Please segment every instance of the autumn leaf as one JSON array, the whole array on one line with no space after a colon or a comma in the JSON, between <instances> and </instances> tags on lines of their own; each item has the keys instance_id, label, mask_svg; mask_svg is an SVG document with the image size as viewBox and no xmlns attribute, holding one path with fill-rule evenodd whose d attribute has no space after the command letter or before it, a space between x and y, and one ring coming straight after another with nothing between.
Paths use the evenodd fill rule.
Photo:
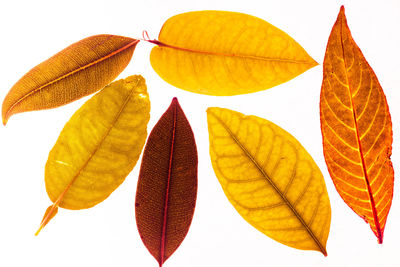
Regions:
<instances>
[{"instance_id":1,"label":"autumn leaf","mask_svg":"<svg viewBox=\"0 0 400 267\"><path fill-rule=\"evenodd\" d=\"M219 108L209 108L207 111L210 142L210 151L212 166L227 197L231 203L243 218L258 230L282 244L299 249L320 251L326 256L326 244L329 233L331 214L330 204L323 177L318 167L308 153L295 138L278 126L264 119L254 116L247 116L231 110Z\"/></svg>"},{"instance_id":2,"label":"autumn leaf","mask_svg":"<svg viewBox=\"0 0 400 267\"><path fill-rule=\"evenodd\" d=\"M136 216L137 226L142 240L149 251L159 263L160 267L179 246L188 232L194 212L197 190L197 150L192 130L176 98L174 98L170 106L157 123L150 134L144 152L139 177L136 198Z\"/></svg>"},{"instance_id":3,"label":"autumn leaf","mask_svg":"<svg viewBox=\"0 0 400 267\"><path fill-rule=\"evenodd\" d=\"M392 164L390 160L392 140L392 128L390 115L385 96L376 76L353 39L347 24L343 5L339 14L328 41L323 68L323 79L320 102L321 125L323 140L324 154L328 169L337 190L345 202L370 225L372 230L378 238L378 242L382 243L385 224L392 200L394 175Z\"/></svg>"},{"instance_id":4,"label":"autumn leaf","mask_svg":"<svg viewBox=\"0 0 400 267\"><path fill-rule=\"evenodd\" d=\"M128 64L131 58L136 45L139 41L131 38L112 35L97 35L86 38L75 43L66 48L47 60L36 66L23 76L11 89L4 100L2 108L2 116L4 126L13 114L29 111L53 108L66 104L96 91L102 88L116 78Z\"/></svg>"},{"instance_id":5,"label":"autumn leaf","mask_svg":"<svg viewBox=\"0 0 400 267\"><path fill-rule=\"evenodd\" d=\"M71 118L62 131L55 145L49 154L45 169L45 180L47 193L53 203L47 210L37 234L55 214L59 207L75 210L89 208L103 201L119 186L134 167L141 153L147 134L147 125L150 115L150 104L144 79L140 76L136 75L117 81L106 87L83 105Z\"/></svg>"},{"instance_id":6,"label":"autumn leaf","mask_svg":"<svg viewBox=\"0 0 400 267\"><path fill-rule=\"evenodd\" d=\"M250 93L264 90L285 82L297 76L317 64L297 42L284 32L265 21L256 17L235 12L215 11L197 11L176 15L166 21L161 30L158 41L149 41L158 45L152 49L150 58L153 69L167 82L181 89L201 94L226 96Z\"/></svg>"}]
</instances>

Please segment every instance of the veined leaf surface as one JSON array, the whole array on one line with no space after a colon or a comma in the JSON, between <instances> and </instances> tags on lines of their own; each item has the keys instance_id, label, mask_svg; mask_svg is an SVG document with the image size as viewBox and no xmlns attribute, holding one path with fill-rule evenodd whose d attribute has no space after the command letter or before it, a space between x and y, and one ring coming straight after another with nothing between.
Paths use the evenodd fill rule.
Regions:
<instances>
[{"instance_id":1,"label":"veined leaf surface","mask_svg":"<svg viewBox=\"0 0 400 267\"><path fill-rule=\"evenodd\" d=\"M4 126L13 114L29 111L53 108L66 104L101 89L117 77L127 65L131 58L136 45L139 41L131 38L112 35L97 35L86 38L75 43L66 48L47 60L36 66L23 76L11 89L4 100L2 108L2 116Z\"/></svg>"},{"instance_id":2,"label":"veined leaf surface","mask_svg":"<svg viewBox=\"0 0 400 267\"><path fill-rule=\"evenodd\" d=\"M324 154L328 169L337 190L345 202L360 216L368 223L378 239L379 244L383 242L383 233L392 200L394 173L390 158L392 141L392 124L386 98L375 74L352 37L348 27L343 7L342 7L328 41L323 67L323 79L320 102L321 124L323 139Z\"/></svg>"},{"instance_id":3,"label":"veined leaf surface","mask_svg":"<svg viewBox=\"0 0 400 267\"><path fill-rule=\"evenodd\" d=\"M219 108L209 108L207 112L210 142L210 152L212 165L226 195L230 202L244 219L261 232L281 243L298 249L319 251L326 255L326 244L329 233L331 214L330 204L322 174L310 155L295 138L278 126L264 119L254 116L247 116L231 110Z\"/></svg>"},{"instance_id":4,"label":"veined leaf surface","mask_svg":"<svg viewBox=\"0 0 400 267\"><path fill-rule=\"evenodd\" d=\"M150 115L150 104L144 79L140 76L136 75L114 82L106 87L83 105L71 118L62 131L54 147L50 152L45 171L46 190L53 204L48 208L41 224L39 232L55 214L59 207L75 210L89 208L103 201L119 186L134 167L140 155L147 136L147 125Z\"/></svg>"},{"instance_id":5,"label":"veined leaf surface","mask_svg":"<svg viewBox=\"0 0 400 267\"><path fill-rule=\"evenodd\" d=\"M179 88L201 94L226 96L250 93L270 88L293 78L317 64L297 42L284 32L265 21L253 16L234 12L216 11L198 11L180 14L172 17L165 22L160 32L158 41L151 41L159 45L152 49L150 58L153 69L167 82Z\"/></svg>"},{"instance_id":6,"label":"veined leaf surface","mask_svg":"<svg viewBox=\"0 0 400 267\"><path fill-rule=\"evenodd\" d=\"M142 240L149 251L159 263L160 267L179 246L188 232L192 219L196 202L197 188L197 150L192 130L176 98L174 98L170 106L154 127L149 136L144 152L140 172L136 196L136 219L139 232Z\"/></svg>"}]
</instances>

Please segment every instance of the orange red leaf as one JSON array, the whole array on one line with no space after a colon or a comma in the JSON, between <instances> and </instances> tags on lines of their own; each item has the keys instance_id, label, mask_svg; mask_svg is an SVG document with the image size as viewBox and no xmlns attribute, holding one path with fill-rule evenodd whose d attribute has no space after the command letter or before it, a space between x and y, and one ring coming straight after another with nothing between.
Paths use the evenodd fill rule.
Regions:
<instances>
[{"instance_id":1,"label":"orange red leaf","mask_svg":"<svg viewBox=\"0 0 400 267\"><path fill-rule=\"evenodd\" d=\"M328 169L337 190L345 202L360 216L367 222L378 239L378 243L382 243L384 230L389 210L392 202L394 173L390 158L392 147L392 127L390 114L384 93L373 70L369 65L352 37L348 27L343 7L342 7L328 41L323 67L323 79L320 102L321 127L323 139L324 154Z\"/></svg>"},{"instance_id":2,"label":"orange red leaf","mask_svg":"<svg viewBox=\"0 0 400 267\"><path fill-rule=\"evenodd\" d=\"M23 76L11 89L4 100L2 108L2 116L4 126L13 114L29 111L53 108L66 104L101 89L115 79L129 63L138 40L122 36L108 35L96 35L81 40L69 46L45 61L36 66Z\"/></svg>"}]
</instances>

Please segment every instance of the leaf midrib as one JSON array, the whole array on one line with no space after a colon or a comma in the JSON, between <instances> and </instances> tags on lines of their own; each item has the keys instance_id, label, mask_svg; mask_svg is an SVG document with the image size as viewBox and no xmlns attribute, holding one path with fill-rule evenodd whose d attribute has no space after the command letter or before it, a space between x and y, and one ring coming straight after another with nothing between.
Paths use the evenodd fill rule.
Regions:
<instances>
[{"instance_id":1,"label":"leaf midrib","mask_svg":"<svg viewBox=\"0 0 400 267\"><path fill-rule=\"evenodd\" d=\"M164 264L165 251L166 237L168 213L169 199L170 184L172 172L173 156L174 152L175 138L176 131L177 113L177 104L175 103L175 99L174 99L172 104L173 112L173 124L171 140L169 158L168 175L167 179L166 192L164 200L164 208L163 217L162 232L160 246L160 258L159 265L160 267Z\"/></svg>"},{"instance_id":2,"label":"leaf midrib","mask_svg":"<svg viewBox=\"0 0 400 267\"><path fill-rule=\"evenodd\" d=\"M198 50L171 45L161 42L157 40L151 40L147 42L149 42L157 45L161 47L164 47L187 52L194 53L209 55L227 57L234 57L264 61L271 61L298 64L315 65L319 64L313 60L314 61L295 60L291 59L273 58L269 58L265 57L248 55L236 54L232 54L217 52Z\"/></svg>"},{"instance_id":3,"label":"leaf midrib","mask_svg":"<svg viewBox=\"0 0 400 267\"><path fill-rule=\"evenodd\" d=\"M56 83L76 73L84 70L90 67L108 59L117 54L124 51L139 42L139 40L133 39L131 42L121 48L118 49L98 59L78 68L71 71L55 79L44 84L29 92L25 95L20 98L14 103L13 103L7 111L5 115L5 118L7 118L14 107L16 106L27 98L40 91L44 90L44 89L52 84Z\"/></svg>"},{"instance_id":4,"label":"leaf midrib","mask_svg":"<svg viewBox=\"0 0 400 267\"><path fill-rule=\"evenodd\" d=\"M351 90L347 68L347 64L345 55L344 51L343 32L343 27L345 23L347 27L347 24L344 18L344 14L343 12L340 22L340 40L345 71L345 75L348 87L349 96L351 104L354 124L356 132L356 137L359 150L359 154L362 165L364 176L370 202L371 209L373 214L374 223L376 228L378 241L381 244L383 240L382 231L379 221L377 212L375 202L369 180L369 176L367 170L363 152L362 147L357 120L357 116ZM351 39L351 35L349 33L350 37Z\"/></svg>"},{"instance_id":5,"label":"leaf midrib","mask_svg":"<svg viewBox=\"0 0 400 267\"><path fill-rule=\"evenodd\" d=\"M286 197L283 193L275 184L262 167L250 153L246 147L241 143L229 128L222 120L211 111L209 111L225 129L235 142L242 150L246 155L253 163L263 176L274 189L289 208L304 227L313 240L317 245L322 253L326 256L327 255L327 251L318 239L304 220L292 204Z\"/></svg>"}]
</instances>

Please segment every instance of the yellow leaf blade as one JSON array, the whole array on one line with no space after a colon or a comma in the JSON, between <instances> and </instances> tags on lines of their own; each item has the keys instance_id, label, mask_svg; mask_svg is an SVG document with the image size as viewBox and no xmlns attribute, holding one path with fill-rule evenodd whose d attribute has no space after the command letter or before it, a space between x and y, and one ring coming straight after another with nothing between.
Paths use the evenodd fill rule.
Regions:
<instances>
[{"instance_id":1,"label":"yellow leaf blade","mask_svg":"<svg viewBox=\"0 0 400 267\"><path fill-rule=\"evenodd\" d=\"M141 153L147 134L147 125L149 118L150 104L144 79L140 76L131 76L126 79L117 81L104 88L103 90L88 101L76 112L65 126L49 155L45 170L46 189L49 196L56 206L73 210L89 208L99 203L105 199L119 186L134 167Z\"/></svg>"},{"instance_id":2,"label":"yellow leaf blade","mask_svg":"<svg viewBox=\"0 0 400 267\"><path fill-rule=\"evenodd\" d=\"M253 116L247 116L231 110L219 108L209 108L207 112L210 141L210 152L212 164L216 174L228 199L243 218L258 230L277 241L288 246L305 250L317 250L327 255L326 244L329 233L331 212L329 199L321 172L309 154L295 138L281 128L269 121Z\"/></svg>"},{"instance_id":3,"label":"yellow leaf blade","mask_svg":"<svg viewBox=\"0 0 400 267\"><path fill-rule=\"evenodd\" d=\"M99 90L116 78L128 64L132 56L134 49L139 41L131 38L121 36L109 35L96 35L81 40L69 46L45 61L36 66L27 73L12 87L3 102L2 110L3 124L5 125L10 117L14 114L29 111L53 108L63 105Z\"/></svg>"},{"instance_id":4,"label":"yellow leaf blade","mask_svg":"<svg viewBox=\"0 0 400 267\"><path fill-rule=\"evenodd\" d=\"M159 46L152 48L150 58L153 69L167 82L179 88L196 93L211 95L234 95L250 93L267 89L292 79L317 64L297 42L284 32L265 21L256 17L235 12L215 11L199 11L180 14L168 19L164 24L159 36Z\"/></svg>"}]
</instances>

